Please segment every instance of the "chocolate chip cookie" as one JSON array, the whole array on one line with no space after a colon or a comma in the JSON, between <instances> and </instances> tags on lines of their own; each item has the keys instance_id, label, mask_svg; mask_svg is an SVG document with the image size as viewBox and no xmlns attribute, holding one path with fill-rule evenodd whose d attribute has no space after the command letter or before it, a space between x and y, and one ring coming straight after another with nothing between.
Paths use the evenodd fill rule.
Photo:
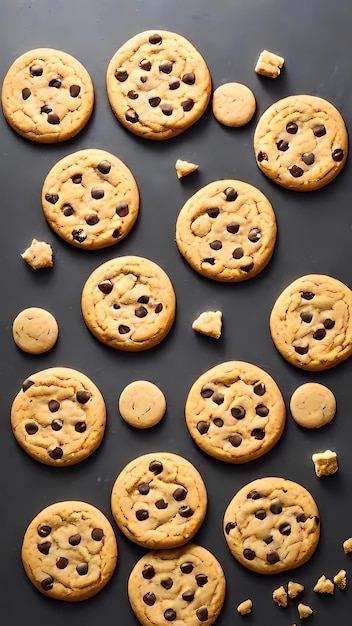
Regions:
<instances>
[{"instance_id":1,"label":"chocolate chip cookie","mask_svg":"<svg viewBox=\"0 0 352 626\"><path fill-rule=\"evenodd\" d=\"M205 517L207 505L207 494L203 480L196 468L185 458L169 452L156 452L141 456L128 463L118 476L112 489L111 502L112 513L122 533L133 542L146 548L153 549L175 548L184 545L193 537L200 527Z\"/></svg>"},{"instance_id":2,"label":"chocolate chip cookie","mask_svg":"<svg viewBox=\"0 0 352 626\"><path fill-rule=\"evenodd\" d=\"M262 172L276 183L293 190L302 191L310 191L323 187L335 178L345 165L348 152L348 135L344 120L339 112L332 104L321 98L309 95L296 95L286 97L270 106L260 118L254 136L254 146L256 161Z\"/></svg>"},{"instance_id":3,"label":"chocolate chip cookie","mask_svg":"<svg viewBox=\"0 0 352 626\"><path fill-rule=\"evenodd\" d=\"M196 444L209 455L223 461L236 464L245 463L261 456L270 450L279 439L284 429L286 413L285 405L279 388L268 373L254 365L238 361L229 361L217 365L200 376L193 385L186 400L185 415L188 429Z\"/></svg>"},{"instance_id":4,"label":"chocolate chip cookie","mask_svg":"<svg viewBox=\"0 0 352 626\"><path fill-rule=\"evenodd\" d=\"M38 590L45 595L55 599L75 602L86 599L98 593L110 580L115 570L118 553L117 544L112 526L102 512L90 504L79 501L65 501L53 504L42 510L30 523L24 535L21 554L23 565L27 576Z\"/></svg>"},{"instance_id":5,"label":"chocolate chip cookie","mask_svg":"<svg viewBox=\"0 0 352 626\"><path fill-rule=\"evenodd\" d=\"M127 351L140 351L148 349L156 345L167 335L174 321L176 304L175 294L170 280L166 273L155 263L145 258L133 256L125 256L112 259L99 266L89 277L84 286L81 299L83 317L89 329L98 340L114 348Z\"/></svg>"},{"instance_id":6,"label":"chocolate chip cookie","mask_svg":"<svg viewBox=\"0 0 352 626\"><path fill-rule=\"evenodd\" d=\"M63 239L74 246L85 249L98 249L113 245L125 237L134 225L139 211L139 194L136 182L129 168L117 157L103 150L95 149L85 149L66 156L53 166L46 178L42 190L42 203L44 214L51 228Z\"/></svg>"},{"instance_id":7,"label":"chocolate chip cookie","mask_svg":"<svg viewBox=\"0 0 352 626\"><path fill-rule=\"evenodd\" d=\"M276 240L277 228L274 210L265 195L253 186L238 180L220 180L211 183L200 189L185 203L180 212L176 224L176 242L180 252L195 271L214 280L226 282L236 282L249 279L262 271L272 257Z\"/></svg>"},{"instance_id":8,"label":"chocolate chip cookie","mask_svg":"<svg viewBox=\"0 0 352 626\"><path fill-rule=\"evenodd\" d=\"M337 365L349 357L352 353L352 292L347 286L338 280L329 276L313 274L303 276L297 279L284 290L275 302L270 317L270 328L273 341L277 349L284 358L292 364L302 369L315 371L328 369Z\"/></svg>"},{"instance_id":9,"label":"chocolate chip cookie","mask_svg":"<svg viewBox=\"0 0 352 626\"><path fill-rule=\"evenodd\" d=\"M76 135L87 123L93 110L94 100L94 90L92 81L87 71L79 61L65 52L48 48L39 48L27 52L20 56L10 67L4 79L2 90L2 107L5 118L9 124L16 132L30 140L43 143L52 143L66 140Z\"/></svg>"},{"instance_id":10,"label":"chocolate chip cookie","mask_svg":"<svg viewBox=\"0 0 352 626\"><path fill-rule=\"evenodd\" d=\"M109 64L106 77L108 98L113 111L118 120L131 132L147 139L160 140L170 138L184 131L197 121L206 110L211 94L211 78L206 64L203 58L190 41L177 33L162 30L158 31L145 31L134 36L118 49Z\"/></svg>"},{"instance_id":11,"label":"chocolate chip cookie","mask_svg":"<svg viewBox=\"0 0 352 626\"><path fill-rule=\"evenodd\" d=\"M23 383L21 389L13 401L11 412L11 423L14 436L21 447L34 459L48 465L59 467L76 464L92 454L101 443L105 430L106 412L104 399L95 384L86 376L80 372L66 367L54 367L30 375Z\"/></svg>"},{"instance_id":12,"label":"chocolate chip cookie","mask_svg":"<svg viewBox=\"0 0 352 626\"><path fill-rule=\"evenodd\" d=\"M232 554L241 564L253 571L263 574L274 574L295 568L305 563L313 554L318 545L320 533L320 518L317 505L310 493L298 483L279 477L266 477L254 480L240 489L230 502L225 512L223 524L225 539Z\"/></svg>"},{"instance_id":13,"label":"chocolate chip cookie","mask_svg":"<svg viewBox=\"0 0 352 626\"><path fill-rule=\"evenodd\" d=\"M184 547L172 550L151 551L144 555L136 564L132 570L128 582L128 595L131 607L136 617L143 626L163 626L169 622L174 622L181 626L196 626L202 623L211 625L219 615L223 606L226 590L226 582L224 573L220 564L212 553L199 545L189 544Z\"/></svg>"}]
</instances>

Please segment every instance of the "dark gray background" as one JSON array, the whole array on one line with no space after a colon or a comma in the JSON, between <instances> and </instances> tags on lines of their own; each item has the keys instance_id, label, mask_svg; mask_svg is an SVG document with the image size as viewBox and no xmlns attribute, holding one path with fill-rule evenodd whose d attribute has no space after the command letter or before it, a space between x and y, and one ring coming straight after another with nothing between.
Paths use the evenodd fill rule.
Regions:
<instances>
[{"instance_id":1,"label":"dark gray background","mask_svg":"<svg viewBox=\"0 0 352 626\"><path fill-rule=\"evenodd\" d=\"M0 239L1 296L0 312L1 504L1 613L14 624L56 625L109 623L138 624L128 604L126 589L128 574L144 550L128 542L115 527L120 553L116 574L106 588L94 598L74 605L43 597L26 578L20 559L21 538L29 522L42 508L58 500L83 499L98 507L110 518L110 492L116 476L130 459L147 452L165 450L183 455L195 464L205 480L209 497L208 514L194 541L213 551L223 566L228 584L225 606L216 624L223 626L244 620L252 626L274 624L278 626L299 622L294 600L286 610L276 606L271 599L273 589L293 578L307 587L300 599L314 607L314 623L325 626L334 620L344 626L349 622L350 590L336 590L335 597L320 597L311 590L320 574L332 577L342 567L350 571L351 557L343 555L342 541L352 535L350 496L352 485L350 442L352 437L351 390L351 359L328 372L311 374L290 366L277 354L270 337L268 321L274 300L288 283L304 273L326 273L351 286L352 228L350 161L336 180L323 190L302 194L281 189L263 176L255 164L252 145L254 128L260 114L276 99L299 93L319 95L331 101L340 110L349 128L352 122L350 6L345 0L297 0L293 3L274 0L141 0L88 2L84 0L0 0L0 81L15 58L29 49L46 46L61 49L77 57L88 69L95 85L96 105L89 124L76 138L56 145L37 145L15 134L0 115L1 234ZM207 60L215 87L227 81L245 82L255 93L258 106L255 118L243 129L229 129L217 124L210 107L198 124L175 139L155 143L133 136L118 123L109 107L105 87L105 73L109 60L124 41L141 30L162 28L178 32L191 40ZM287 406L293 390L310 379L328 385L336 395L339 410L333 423L314 433L296 426L289 413L284 434L275 448L263 458L242 466L231 466L206 456L192 442L184 422L184 401L194 380L208 368L230 358L252 362L270 373L281 388ZM278 239L273 259L260 275L241 284L219 284L196 274L179 254L174 242L176 217L185 200L203 185L220 178L237 178L259 187L272 202L278 221ZM136 225L126 239L113 248L92 252L78 250L63 242L50 230L43 216L40 199L42 183L50 168L62 157L80 148L105 148L118 156L131 168L141 191L141 211ZM322 530L320 546L311 560L299 569L273 577L259 576L240 566L229 553L222 532L222 515L233 494L247 481L267 475L281 475L302 483L314 496L321 510ZM44 368L59 365L77 368L92 378L104 395L108 412L107 432L101 447L89 459L71 468L53 469L33 460L15 443L10 426L10 406L25 377ZM123 353L101 345L86 329L80 313L80 294L86 278L96 266L114 256L129 254L144 255L164 267L174 284L178 303L176 323L168 337L157 347L140 354ZM126 384L142 377L157 383L167 396L167 414L158 426L148 431L136 431L123 422L117 411L118 396ZM41 356L28 356L16 348L10 331L14 317L26 306L46 307L56 316L61 333L53 351ZM54 250L54 269L33 271L19 256L34 237L51 242ZM203 310L220 308L223 313L223 336L218 342L193 332L191 321ZM259 54L265 48L286 57L283 73L276 81L257 76L253 70ZM329 447L338 453L340 469L335 476L317 479L310 454ZM174 165L177 157L200 163L199 171L182 181L177 180ZM254 601L253 614L242 619L235 610L239 602L249 597Z\"/></svg>"}]
</instances>

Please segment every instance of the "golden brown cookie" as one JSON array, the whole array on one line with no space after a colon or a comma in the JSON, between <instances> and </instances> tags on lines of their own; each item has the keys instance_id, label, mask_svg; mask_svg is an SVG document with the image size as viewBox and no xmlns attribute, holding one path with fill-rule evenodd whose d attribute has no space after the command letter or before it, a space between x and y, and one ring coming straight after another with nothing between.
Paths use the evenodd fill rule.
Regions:
<instances>
[{"instance_id":1,"label":"golden brown cookie","mask_svg":"<svg viewBox=\"0 0 352 626\"><path fill-rule=\"evenodd\" d=\"M117 349L129 351L140 351L148 349L156 345L167 335L174 321L176 304L175 294L170 280L166 273L155 263L145 258L133 256L125 256L112 259L99 266L88 278L83 288L81 304L84 319L89 329L96 338L107 345Z\"/></svg>"},{"instance_id":2,"label":"golden brown cookie","mask_svg":"<svg viewBox=\"0 0 352 626\"><path fill-rule=\"evenodd\" d=\"M180 212L176 224L176 242L180 252L195 271L214 280L226 282L235 282L249 279L262 271L272 257L276 240L277 228L275 214L269 201L262 192L251 185L237 180L220 180L211 183L202 188L186 201Z\"/></svg>"},{"instance_id":3,"label":"golden brown cookie","mask_svg":"<svg viewBox=\"0 0 352 626\"><path fill-rule=\"evenodd\" d=\"M277 349L283 357L293 365L306 370L319 371L334 367L349 357L352 353L352 291L344 284L338 280L326 275L311 274L303 276L297 279L284 290L275 302L270 317L270 328L273 341Z\"/></svg>"},{"instance_id":4,"label":"golden brown cookie","mask_svg":"<svg viewBox=\"0 0 352 626\"><path fill-rule=\"evenodd\" d=\"M239 361L229 361L220 364L207 371L197 379L190 390L186 401L185 414L188 429L195 442L204 452L217 459L231 463L244 463L260 457L271 449L279 439L284 429L286 412L284 401L277 385L268 373L254 365Z\"/></svg>"},{"instance_id":5,"label":"golden brown cookie","mask_svg":"<svg viewBox=\"0 0 352 626\"><path fill-rule=\"evenodd\" d=\"M166 409L166 400L164 395L160 389L154 384L149 381L139 380L131 383L124 388L119 398L119 411L122 418L130 425L140 429L150 428L158 423L164 416Z\"/></svg>"},{"instance_id":6,"label":"golden brown cookie","mask_svg":"<svg viewBox=\"0 0 352 626\"><path fill-rule=\"evenodd\" d=\"M118 120L130 131L144 138L158 140L170 138L184 131L197 121L206 110L211 94L211 78L205 61L193 44L179 34L162 30L156 32L151 30L137 34L119 48L109 63L106 77L108 98L113 111Z\"/></svg>"},{"instance_id":7,"label":"golden brown cookie","mask_svg":"<svg viewBox=\"0 0 352 626\"><path fill-rule=\"evenodd\" d=\"M336 400L334 395L328 387L314 382L308 382L298 387L291 396L290 403L290 408L293 419L301 426L307 428L319 428L328 423L334 418L336 410Z\"/></svg>"},{"instance_id":8,"label":"golden brown cookie","mask_svg":"<svg viewBox=\"0 0 352 626\"><path fill-rule=\"evenodd\" d=\"M85 149L66 156L53 166L46 178L42 190L42 203L44 214L51 228L63 239L74 246L85 249L99 249L116 244L128 234L137 219L139 208L139 194L136 182L130 170L119 158L106 151L97 149Z\"/></svg>"},{"instance_id":9,"label":"golden brown cookie","mask_svg":"<svg viewBox=\"0 0 352 626\"><path fill-rule=\"evenodd\" d=\"M212 553L199 545L189 544L184 547L172 550L151 551L144 555L136 564L130 574L128 582L128 595L131 607L136 617L143 626L163 626L169 622L175 623L179 626L197 626L201 623L205 623L210 626L220 614L224 602L226 590L226 582L224 573L220 564Z\"/></svg>"},{"instance_id":10,"label":"golden brown cookie","mask_svg":"<svg viewBox=\"0 0 352 626\"><path fill-rule=\"evenodd\" d=\"M50 244L46 242L40 241L34 238L31 243L31 245L20 255L34 270L53 267L53 253L52 248Z\"/></svg>"},{"instance_id":11,"label":"golden brown cookie","mask_svg":"<svg viewBox=\"0 0 352 626\"><path fill-rule=\"evenodd\" d=\"M257 163L262 172L276 183L293 190L302 191L310 191L323 187L333 180L342 169L346 162L348 151L348 139L347 130L343 119L338 110L330 103L319 97L307 95L296 95L286 97L270 106L260 118L254 136L254 148Z\"/></svg>"},{"instance_id":12,"label":"golden brown cookie","mask_svg":"<svg viewBox=\"0 0 352 626\"><path fill-rule=\"evenodd\" d=\"M112 489L111 502L112 513L122 533L133 542L146 548L155 549L174 548L184 545L193 537L200 527L205 517L207 506L207 492L202 478L197 469L186 459L170 452L156 452L141 456L128 463L118 476Z\"/></svg>"},{"instance_id":13,"label":"golden brown cookie","mask_svg":"<svg viewBox=\"0 0 352 626\"><path fill-rule=\"evenodd\" d=\"M223 84L216 88L213 94L212 101L212 107L213 113L218 122L229 127L241 127L248 123L252 118L256 109L256 100L254 94L247 86L240 83L231 82Z\"/></svg>"},{"instance_id":14,"label":"golden brown cookie","mask_svg":"<svg viewBox=\"0 0 352 626\"><path fill-rule=\"evenodd\" d=\"M110 581L116 566L118 551L115 536L111 525L103 513L91 504L79 501L63 501L51 505L42 510L30 523L24 535L21 555L24 568L28 577L37 589L46 596L56 599L75 602L86 599L98 593Z\"/></svg>"},{"instance_id":15,"label":"golden brown cookie","mask_svg":"<svg viewBox=\"0 0 352 626\"><path fill-rule=\"evenodd\" d=\"M56 343L58 336L58 325L54 316L48 311L44 309L36 307L30 307L20 312L16 317L13 323L12 328L13 339L18 347L25 352L32 354L41 354L51 349Z\"/></svg>"},{"instance_id":16,"label":"golden brown cookie","mask_svg":"<svg viewBox=\"0 0 352 626\"><path fill-rule=\"evenodd\" d=\"M76 135L87 123L92 113L94 102L94 88L90 77L87 71L79 61L65 52L48 48L39 48L27 52L20 56L10 67L4 79L2 90L2 107L5 118L9 124L16 132L30 140L43 143L52 143L66 140Z\"/></svg>"},{"instance_id":17,"label":"golden brown cookie","mask_svg":"<svg viewBox=\"0 0 352 626\"><path fill-rule=\"evenodd\" d=\"M306 562L312 555L317 547L320 534L320 520L318 508L311 494L301 484L279 477L266 477L254 480L240 489L230 502L225 512L223 524L225 538L232 555L243 565L253 571L263 574L273 574L298 567Z\"/></svg>"},{"instance_id":18,"label":"golden brown cookie","mask_svg":"<svg viewBox=\"0 0 352 626\"><path fill-rule=\"evenodd\" d=\"M83 373L64 367L54 367L34 373L23 382L22 388L13 401L11 412L11 424L14 435L20 446L33 458L45 464L60 467L76 464L92 454L101 443L105 431L106 413L104 399L95 384Z\"/></svg>"}]
</instances>

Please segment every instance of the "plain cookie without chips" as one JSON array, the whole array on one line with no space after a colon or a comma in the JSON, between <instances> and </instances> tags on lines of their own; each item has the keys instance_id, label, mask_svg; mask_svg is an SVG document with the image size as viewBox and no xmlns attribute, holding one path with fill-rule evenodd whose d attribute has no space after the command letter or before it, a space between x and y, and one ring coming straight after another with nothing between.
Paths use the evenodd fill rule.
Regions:
<instances>
[{"instance_id":1,"label":"plain cookie without chips","mask_svg":"<svg viewBox=\"0 0 352 626\"><path fill-rule=\"evenodd\" d=\"M2 107L5 118L11 127L22 136L33 141L43 143L51 143L63 141L75 136L87 123L93 111L94 99L94 90L92 81L87 71L79 61L65 52L49 48L38 48L27 52L20 56L10 67L4 79L2 89Z\"/></svg>"},{"instance_id":2,"label":"plain cookie without chips","mask_svg":"<svg viewBox=\"0 0 352 626\"><path fill-rule=\"evenodd\" d=\"M241 127L248 123L252 118L256 109L256 100L254 94L247 86L240 83L231 82L223 84L216 88L213 94L212 101L212 107L213 113L218 122L229 127Z\"/></svg>"},{"instance_id":3,"label":"plain cookie without chips","mask_svg":"<svg viewBox=\"0 0 352 626\"><path fill-rule=\"evenodd\" d=\"M45 595L55 599L74 602L84 600L97 594L109 581L114 573L117 561L118 550L114 532L110 523L102 512L90 504L79 501L63 501L51 505L42 510L30 523L24 535L21 553L22 562L27 576L38 590Z\"/></svg>"},{"instance_id":4,"label":"plain cookie without chips","mask_svg":"<svg viewBox=\"0 0 352 626\"><path fill-rule=\"evenodd\" d=\"M328 387L314 382L308 382L298 387L291 396L290 403L290 409L293 419L301 426L307 428L319 428L330 422L334 418L336 411L336 400L334 395Z\"/></svg>"},{"instance_id":5,"label":"plain cookie without chips","mask_svg":"<svg viewBox=\"0 0 352 626\"><path fill-rule=\"evenodd\" d=\"M310 493L302 486L295 482L280 477L267 477L254 480L243 487L235 494L225 511L223 525L225 538L231 553L237 561L249 569L261 574L274 574L295 568L305 563L313 554L318 545L320 534L320 519L317 505Z\"/></svg>"},{"instance_id":6,"label":"plain cookie without chips","mask_svg":"<svg viewBox=\"0 0 352 626\"><path fill-rule=\"evenodd\" d=\"M113 486L111 498L111 509L116 522L122 533L131 541L146 548L153 549L175 548L184 545L195 535L203 522L207 507L207 492L202 478L197 469L185 458L169 452L156 452L141 456L128 463L118 476Z\"/></svg>"},{"instance_id":7,"label":"plain cookie without chips","mask_svg":"<svg viewBox=\"0 0 352 626\"><path fill-rule=\"evenodd\" d=\"M20 255L34 270L53 267L53 253L52 248L50 244L46 242L40 241L34 238L31 243L31 245Z\"/></svg>"},{"instance_id":8,"label":"plain cookie without chips","mask_svg":"<svg viewBox=\"0 0 352 626\"><path fill-rule=\"evenodd\" d=\"M199 545L189 544L184 547L173 550L152 551L144 555L136 564L130 574L128 582L128 595L131 607L136 617L143 626L162 626L171 622L181 626L198 626L203 623L210 626L220 614L224 602L226 590L226 582L224 573L220 564L212 553Z\"/></svg>"},{"instance_id":9,"label":"plain cookie without chips","mask_svg":"<svg viewBox=\"0 0 352 626\"><path fill-rule=\"evenodd\" d=\"M30 376L23 382L22 387L13 402L11 410L11 424L14 436L21 447L32 457L42 463L57 467L61 467L76 464L89 456L98 448L104 435L106 420L106 411L104 399L95 384L84 373L65 367L55 367L40 371Z\"/></svg>"},{"instance_id":10,"label":"plain cookie without chips","mask_svg":"<svg viewBox=\"0 0 352 626\"><path fill-rule=\"evenodd\" d=\"M17 346L25 352L32 354L41 354L51 349L56 343L58 336L58 325L54 316L48 311L44 309L36 307L30 307L20 312L14 320L12 327L13 338Z\"/></svg>"},{"instance_id":11,"label":"plain cookie without chips","mask_svg":"<svg viewBox=\"0 0 352 626\"><path fill-rule=\"evenodd\" d=\"M141 429L149 428L157 424L164 416L166 409L166 400L164 395L160 389L154 384L148 381L138 380L131 383L124 388L119 398L119 411L122 418L129 424L134 427Z\"/></svg>"}]
</instances>

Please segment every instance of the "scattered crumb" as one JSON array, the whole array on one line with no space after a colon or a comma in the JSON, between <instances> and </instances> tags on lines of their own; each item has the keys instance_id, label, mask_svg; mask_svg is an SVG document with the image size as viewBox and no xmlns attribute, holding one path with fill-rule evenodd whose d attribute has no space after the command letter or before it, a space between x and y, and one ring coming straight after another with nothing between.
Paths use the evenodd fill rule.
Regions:
<instances>
[{"instance_id":1,"label":"scattered crumb","mask_svg":"<svg viewBox=\"0 0 352 626\"><path fill-rule=\"evenodd\" d=\"M304 589L304 585L289 580L288 585L288 595L290 599L293 599L297 597Z\"/></svg>"},{"instance_id":2,"label":"scattered crumb","mask_svg":"<svg viewBox=\"0 0 352 626\"><path fill-rule=\"evenodd\" d=\"M53 267L53 260L52 258L53 254L52 250L51 245L45 242L39 241L37 239L33 239L30 247L25 250L25 251L21 256L33 269L37 269L49 267Z\"/></svg>"},{"instance_id":3,"label":"scattered crumb","mask_svg":"<svg viewBox=\"0 0 352 626\"><path fill-rule=\"evenodd\" d=\"M199 168L199 165L183 160L179 159L176 162L175 166L177 174L177 176L179 179L194 172L195 171Z\"/></svg>"},{"instance_id":4,"label":"scattered crumb","mask_svg":"<svg viewBox=\"0 0 352 626\"><path fill-rule=\"evenodd\" d=\"M216 339L220 339L222 328L222 311L207 311L200 314L198 318L194 321L192 325L192 329L196 331Z\"/></svg>"},{"instance_id":5,"label":"scattered crumb","mask_svg":"<svg viewBox=\"0 0 352 626\"><path fill-rule=\"evenodd\" d=\"M284 58L266 50L263 50L260 55L256 64L255 69L256 73L267 77L274 78L278 77L281 69L284 63Z\"/></svg>"},{"instance_id":6,"label":"scattered crumb","mask_svg":"<svg viewBox=\"0 0 352 626\"><path fill-rule=\"evenodd\" d=\"M333 596L334 592L334 584L331 580L326 578L323 574L318 580L316 584L312 590L318 593L327 593Z\"/></svg>"},{"instance_id":7,"label":"scattered crumb","mask_svg":"<svg viewBox=\"0 0 352 626\"><path fill-rule=\"evenodd\" d=\"M306 605L302 603L299 603L297 607L300 619L304 619L308 617L313 613L313 611L310 606Z\"/></svg>"},{"instance_id":8,"label":"scattered crumb","mask_svg":"<svg viewBox=\"0 0 352 626\"><path fill-rule=\"evenodd\" d=\"M346 588L347 583L346 574L346 570L342 569L334 576L333 581L337 587L343 590Z\"/></svg>"},{"instance_id":9,"label":"scattered crumb","mask_svg":"<svg viewBox=\"0 0 352 626\"><path fill-rule=\"evenodd\" d=\"M347 539L343 542L343 549L345 554L352 552L352 537Z\"/></svg>"},{"instance_id":10,"label":"scattered crumb","mask_svg":"<svg viewBox=\"0 0 352 626\"><path fill-rule=\"evenodd\" d=\"M331 475L337 472L338 468L337 454L329 449L324 452L312 454L312 459L315 466L315 472L318 477Z\"/></svg>"},{"instance_id":11,"label":"scattered crumb","mask_svg":"<svg viewBox=\"0 0 352 626\"><path fill-rule=\"evenodd\" d=\"M274 590L272 595L274 602L278 604L280 606L286 608L287 606L287 594L285 589L284 586L280 586L280 587Z\"/></svg>"},{"instance_id":12,"label":"scattered crumb","mask_svg":"<svg viewBox=\"0 0 352 626\"><path fill-rule=\"evenodd\" d=\"M252 602L249 598L238 605L237 610L241 615L245 615L246 614L251 613L252 607Z\"/></svg>"}]
</instances>

